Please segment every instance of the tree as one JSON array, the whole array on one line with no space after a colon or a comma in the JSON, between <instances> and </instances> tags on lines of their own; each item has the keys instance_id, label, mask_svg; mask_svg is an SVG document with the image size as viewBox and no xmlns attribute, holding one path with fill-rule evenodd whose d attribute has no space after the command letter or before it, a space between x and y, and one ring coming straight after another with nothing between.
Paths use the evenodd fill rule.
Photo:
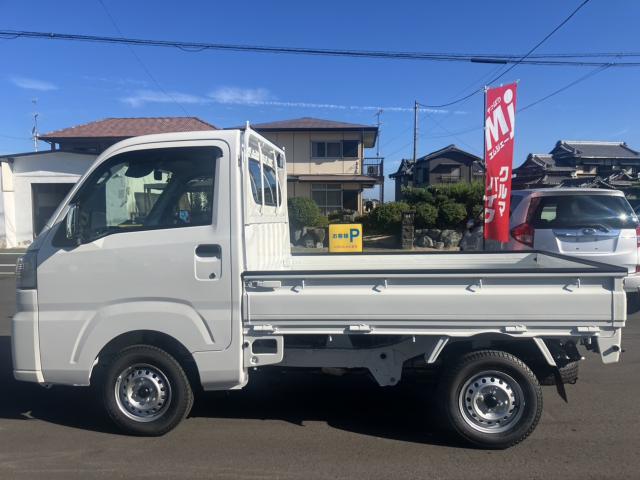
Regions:
<instances>
[{"instance_id":1,"label":"tree","mask_svg":"<svg viewBox=\"0 0 640 480\"><path fill-rule=\"evenodd\" d=\"M321 212L317 204L312 199L303 197L294 197L288 199L288 206L289 220L292 225L297 228L301 228L307 226L314 226L318 223L321 216Z\"/></svg>"}]
</instances>

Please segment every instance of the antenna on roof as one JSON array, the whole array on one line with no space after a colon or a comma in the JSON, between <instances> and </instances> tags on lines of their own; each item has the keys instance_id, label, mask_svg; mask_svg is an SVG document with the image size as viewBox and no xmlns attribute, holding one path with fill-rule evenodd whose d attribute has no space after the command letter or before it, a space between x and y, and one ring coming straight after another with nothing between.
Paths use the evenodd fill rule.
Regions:
<instances>
[{"instance_id":1,"label":"antenna on roof","mask_svg":"<svg viewBox=\"0 0 640 480\"><path fill-rule=\"evenodd\" d=\"M32 129L32 137L34 144L34 148L35 152L38 152L38 134L39 136L38 127L38 118L39 114L38 113L34 111L33 115L33 119L34 123ZM34 110L37 106L37 103L38 99L33 97L32 102L34 106Z\"/></svg>"}]
</instances>

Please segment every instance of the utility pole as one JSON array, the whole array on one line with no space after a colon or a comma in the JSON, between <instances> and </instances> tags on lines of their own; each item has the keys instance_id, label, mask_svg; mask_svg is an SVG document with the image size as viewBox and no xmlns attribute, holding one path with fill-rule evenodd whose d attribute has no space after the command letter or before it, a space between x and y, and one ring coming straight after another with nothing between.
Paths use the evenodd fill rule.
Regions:
<instances>
[{"instance_id":1,"label":"utility pole","mask_svg":"<svg viewBox=\"0 0 640 480\"><path fill-rule=\"evenodd\" d=\"M383 109L378 109L375 115L377 118L377 123L378 131L376 147L376 156L380 162L380 169L379 174L382 178L380 190L380 203L384 203L384 184L385 180L384 175L384 159L380 159L380 147L381 135L380 131L381 123L380 117L383 112Z\"/></svg>"},{"instance_id":2,"label":"utility pole","mask_svg":"<svg viewBox=\"0 0 640 480\"><path fill-rule=\"evenodd\" d=\"M38 134L39 136L38 127L38 113L34 111L33 115L34 123L34 124L32 128L32 137L34 145L34 148L35 152L38 152ZM34 110L37 106L37 98L32 98L32 102L34 106Z\"/></svg>"},{"instance_id":3,"label":"utility pole","mask_svg":"<svg viewBox=\"0 0 640 480\"><path fill-rule=\"evenodd\" d=\"M413 161L415 162L417 157L417 153L418 125L418 109L419 105L417 101L414 101L414 118L413 141Z\"/></svg>"}]
</instances>

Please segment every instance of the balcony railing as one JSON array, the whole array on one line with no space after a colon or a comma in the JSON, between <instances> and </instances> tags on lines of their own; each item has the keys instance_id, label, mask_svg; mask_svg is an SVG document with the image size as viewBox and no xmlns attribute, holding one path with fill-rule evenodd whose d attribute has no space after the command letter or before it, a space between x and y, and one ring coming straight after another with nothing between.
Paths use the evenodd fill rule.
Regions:
<instances>
[{"instance_id":1,"label":"balcony railing","mask_svg":"<svg viewBox=\"0 0 640 480\"><path fill-rule=\"evenodd\" d=\"M362 164L362 175L373 177L384 177L383 164L384 166L383 158L379 157L372 157L368 158L364 158Z\"/></svg>"},{"instance_id":2,"label":"balcony railing","mask_svg":"<svg viewBox=\"0 0 640 480\"><path fill-rule=\"evenodd\" d=\"M461 181L461 175L453 175L441 174L443 175L436 176L432 176L432 179L431 183L444 183L442 184L451 183L457 183Z\"/></svg>"}]
</instances>

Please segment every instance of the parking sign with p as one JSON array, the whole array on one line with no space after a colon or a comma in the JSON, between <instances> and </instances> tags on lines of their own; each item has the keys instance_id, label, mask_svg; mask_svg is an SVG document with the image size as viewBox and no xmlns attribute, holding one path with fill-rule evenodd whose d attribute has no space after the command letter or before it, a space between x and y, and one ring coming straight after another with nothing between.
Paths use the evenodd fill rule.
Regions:
<instances>
[{"instance_id":1,"label":"parking sign with p","mask_svg":"<svg viewBox=\"0 0 640 480\"><path fill-rule=\"evenodd\" d=\"M362 224L329 224L329 252L333 253L346 252L355 253L362 252Z\"/></svg>"}]
</instances>

